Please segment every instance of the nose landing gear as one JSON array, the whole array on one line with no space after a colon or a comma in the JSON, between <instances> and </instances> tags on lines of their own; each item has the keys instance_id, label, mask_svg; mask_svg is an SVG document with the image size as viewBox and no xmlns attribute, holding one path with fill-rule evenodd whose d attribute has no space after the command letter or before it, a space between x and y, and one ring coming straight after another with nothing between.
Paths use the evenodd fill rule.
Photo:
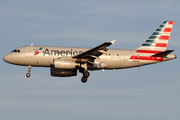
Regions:
<instances>
[{"instance_id":1,"label":"nose landing gear","mask_svg":"<svg viewBox=\"0 0 180 120\"><path fill-rule=\"evenodd\" d=\"M26 76L27 77L29 78L31 74L29 73L27 73Z\"/></svg>"},{"instance_id":2,"label":"nose landing gear","mask_svg":"<svg viewBox=\"0 0 180 120\"><path fill-rule=\"evenodd\" d=\"M30 71L31 73L31 66L28 66L28 74L27 72L26 77L30 78L29 77L31 76Z\"/></svg>"}]
</instances>

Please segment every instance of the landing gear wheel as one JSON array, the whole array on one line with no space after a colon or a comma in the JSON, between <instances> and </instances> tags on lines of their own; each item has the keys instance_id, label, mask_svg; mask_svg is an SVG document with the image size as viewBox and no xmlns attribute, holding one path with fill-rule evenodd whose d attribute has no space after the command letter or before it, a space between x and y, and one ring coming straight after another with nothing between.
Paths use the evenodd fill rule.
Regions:
<instances>
[{"instance_id":1,"label":"landing gear wheel","mask_svg":"<svg viewBox=\"0 0 180 120\"><path fill-rule=\"evenodd\" d=\"M30 78L29 77L31 76L30 71L31 73L31 66L28 66L28 74L27 72L26 77Z\"/></svg>"},{"instance_id":2,"label":"landing gear wheel","mask_svg":"<svg viewBox=\"0 0 180 120\"><path fill-rule=\"evenodd\" d=\"M29 78L31 76L30 73L27 73L26 76L27 77Z\"/></svg>"},{"instance_id":3,"label":"landing gear wheel","mask_svg":"<svg viewBox=\"0 0 180 120\"><path fill-rule=\"evenodd\" d=\"M87 77L85 77L83 76L81 80L84 84L85 83L87 82Z\"/></svg>"},{"instance_id":4,"label":"landing gear wheel","mask_svg":"<svg viewBox=\"0 0 180 120\"><path fill-rule=\"evenodd\" d=\"M83 74L83 76L87 78L88 76L89 78L90 73L87 71L86 70Z\"/></svg>"},{"instance_id":5,"label":"landing gear wheel","mask_svg":"<svg viewBox=\"0 0 180 120\"><path fill-rule=\"evenodd\" d=\"M87 70L86 68L85 70L83 69L78 71L83 74L83 78L82 76L81 80L84 84L85 83L87 82L88 78L90 75L90 74Z\"/></svg>"}]
</instances>

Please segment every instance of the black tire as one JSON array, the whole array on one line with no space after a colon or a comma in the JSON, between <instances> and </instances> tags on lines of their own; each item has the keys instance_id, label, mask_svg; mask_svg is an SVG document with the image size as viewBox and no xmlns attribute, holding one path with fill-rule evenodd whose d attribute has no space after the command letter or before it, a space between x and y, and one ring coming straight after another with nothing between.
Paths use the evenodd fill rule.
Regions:
<instances>
[{"instance_id":1,"label":"black tire","mask_svg":"<svg viewBox=\"0 0 180 120\"><path fill-rule=\"evenodd\" d=\"M26 76L27 77L29 78L31 75L30 73L27 73Z\"/></svg>"},{"instance_id":2,"label":"black tire","mask_svg":"<svg viewBox=\"0 0 180 120\"><path fill-rule=\"evenodd\" d=\"M83 76L87 78L88 76L89 78L90 73L87 71L86 70L83 74Z\"/></svg>"},{"instance_id":3,"label":"black tire","mask_svg":"<svg viewBox=\"0 0 180 120\"><path fill-rule=\"evenodd\" d=\"M87 77L84 77L84 75L81 79L82 82L85 83L87 82Z\"/></svg>"}]
</instances>

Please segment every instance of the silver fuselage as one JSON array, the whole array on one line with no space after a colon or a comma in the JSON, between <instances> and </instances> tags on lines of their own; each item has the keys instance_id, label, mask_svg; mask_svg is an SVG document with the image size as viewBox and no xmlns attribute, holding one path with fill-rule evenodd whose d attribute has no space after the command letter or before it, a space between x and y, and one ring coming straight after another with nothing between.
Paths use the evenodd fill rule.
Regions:
<instances>
[{"instance_id":1,"label":"silver fuselage","mask_svg":"<svg viewBox=\"0 0 180 120\"><path fill-rule=\"evenodd\" d=\"M56 58L71 58L76 55L80 54L90 49L91 48L87 48L67 47L59 47L41 46L23 46L25 47L20 47L15 49L20 51L18 52L12 52L4 56L4 61L5 61L12 64L26 66L45 67L51 67L53 64L53 60ZM106 69L120 69L134 67L142 66L144 65L156 63L173 59L177 58L176 57L176 55L172 54L167 55L164 59L156 57L156 59L155 60L143 59L135 59L131 56L137 55L135 56L139 56L135 53L136 49L132 50L116 49L109 49L106 53L102 54L98 59L95 59L93 67L91 67L87 68L91 70ZM39 49L40 47L44 47L43 48L39 53L35 55L35 51Z\"/></svg>"}]
</instances>

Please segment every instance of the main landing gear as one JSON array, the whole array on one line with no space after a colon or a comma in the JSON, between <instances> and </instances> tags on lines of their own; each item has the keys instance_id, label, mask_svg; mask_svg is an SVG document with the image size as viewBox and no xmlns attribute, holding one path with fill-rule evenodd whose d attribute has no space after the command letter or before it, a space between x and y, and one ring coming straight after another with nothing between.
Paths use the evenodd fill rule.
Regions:
<instances>
[{"instance_id":1,"label":"main landing gear","mask_svg":"<svg viewBox=\"0 0 180 120\"><path fill-rule=\"evenodd\" d=\"M30 71L31 73L31 66L28 66L28 74L27 72L26 77L30 78L29 77L31 76Z\"/></svg>"},{"instance_id":2,"label":"main landing gear","mask_svg":"<svg viewBox=\"0 0 180 120\"><path fill-rule=\"evenodd\" d=\"M87 78L89 77L90 73L86 70L84 71L79 71L83 74L83 78L82 76L81 80L84 84L85 83L87 82Z\"/></svg>"}]
</instances>

